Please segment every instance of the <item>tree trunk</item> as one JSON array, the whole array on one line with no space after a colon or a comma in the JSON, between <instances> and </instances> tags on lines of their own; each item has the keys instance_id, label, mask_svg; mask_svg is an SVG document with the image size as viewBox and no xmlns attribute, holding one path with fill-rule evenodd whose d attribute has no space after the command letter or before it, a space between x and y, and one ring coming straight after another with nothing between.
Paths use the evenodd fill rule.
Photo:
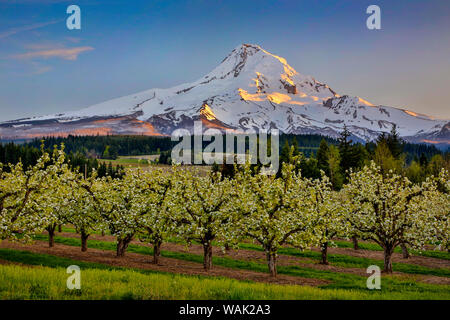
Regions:
<instances>
[{"instance_id":1,"label":"tree trunk","mask_svg":"<svg viewBox=\"0 0 450 320\"><path fill-rule=\"evenodd\" d=\"M328 246L328 242L326 242L322 244L321 249L321 260L320 264L327 265L329 264L327 260L327 254Z\"/></svg>"},{"instance_id":2,"label":"tree trunk","mask_svg":"<svg viewBox=\"0 0 450 320\"><path fill-rule=\"evenodd\" d=\"M48 243L50 248L53 247L54 247L54 241L55 231L56 227L54 226L50 227L47 228L48 234Z\"/></svg>"},{"instance_id":3,"label":"tree trunk","mask_svg":"<svg viewBox=\"0 0 450 320\"><path fill-rule=\"evenodd\" d=\"M106 236L105 235L105 231L103 229L101 233L102 237Z\"/></svg>"},{"instance_id":4,"label":"tree trunk","mask_svg":"<svg viewBox=\"0 0 450 320\"><path fill-rule=\"evenodd\" d=\"M209 271L212 267L212 246L211 241L205 241L207 242L203 244L204 256L204 260L203 264L204 266L204 270Z\"/></svg>"},{"instance_id":5,"label":"tree trunk","mask_svg":"<svg viewBox=\"0 0 450 320\"><path fill-rule=\"evenodd\" d=\"M277 275L276 255L276 253L271 253L270 251L266 251L267 261L270 274L272 277L276 277Z\"/></svg>"},{"instance_id":6,"label":"tree trunk","mask_svg":"<svg viewBox=\"0 0 450 320\"><path fill-rule=\"evenodd\" d=\"M58 225L58 232L61 233L62 231L62 225Z\"/></svg>"},{"instance_id":7,"label":"tree trunk","mask_svg":"<svg viewBox=\"0 0 450 320\"><path fill-rule=\"evenodd\" d=\"M408 249L406 245L402 243L401 246L402 254L404 259L408 259L410 256Z\"/></svg>"},{"instance_id":8,"label":"tree trunk","mask_svg":"<svg viewBox=\"0 0 450 320\"><path fill-rule=\"evenodd\" d=\"M82 232L81 235L81 250L82 252L86 252L87 250L87 242L89 235L85 234L87 233Z\"/></svg>"},{"instance_id":9,"label":"tree trunk","mask_svg":"<svg viewBox=\"0 0 450 320\"><path fill-rule=\"evenodd\" d=\"M353 246L354 250L358 250L359 248L358 244L358 240L356 236L353 236L352 238Z\"/></svg>"},{"instance_id":10,"label":"tree trunk","mask_svg":"<svg viewBox=\"0 0 450 320\"><path fill-rule=\"evenodd\" d=\"M392 273L392 258L393 248L384 248L384 268L383 272L388 273Z\"/></svg>"},{"instance_id":11,"label":"tree trunk","mask_svg":"<svg viewBox=\"0 0 450 320\"><path fill-rule=\"evenodd\" d=\"M161 252L161 247L162 241L155 241L153 244L153 264L157 264L159 263L159 259Z\"/></svg>"},{"instance_id":12,"label":"tree trunk","mask_svg":"<svg viewBox=\"0 0 450 320\"><path fill-rule=\"evenodd\" d=\"M116 256L119 257L123 257L125 254L127 248L132 239L132 236L129 235L124 238L118 239L117 242L117 247Z\"/></svg>"}]
</instances>

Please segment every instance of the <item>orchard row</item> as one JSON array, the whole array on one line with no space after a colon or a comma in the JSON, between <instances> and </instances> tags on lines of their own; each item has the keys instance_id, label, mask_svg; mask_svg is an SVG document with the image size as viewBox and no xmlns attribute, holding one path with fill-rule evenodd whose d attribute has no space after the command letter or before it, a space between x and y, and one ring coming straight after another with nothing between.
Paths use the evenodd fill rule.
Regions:
<instances>
[{"instance_id":1,"label":"orchard row","mask_svg":"<svg viewBox=\"0 0 450 320\"><path fill-rule=\"evenodd\" d=\"M437 176L415 184L406 178L393 173L383 174L373 162L359 171L350 173L349 182L339 191L334 191L326 174L319 179L304 178L295 169L295 163L284 163L279 177L264 175L253 172L250 166L241 166L232 180L217 173L202 176L184 167L175 166L165 171L157 167L149 171L128 170L121 180L108 177L99 178L94 174L87 179L81 174L70 170L62 146L51 155L45 152L33 167L25 169L20 162L5 169L0 163L0 239L31 241L34 235L47 230L49 235L49 245L53 246L55 229L62 224L72 224L81 236L82 251L86 251L88 237L95 232L108 232L117 239L117 256L123 256L130 242L137 238L152 244L154 249L154 262L158 263L161 244L170 237L176 236L190 243L194 241L201 243L204 250L204 269L209 270L212 266L213 242L225 247L235 247L244 239L252 239L261 245L266 255L270 275L277 276L277 252L282 245L291 245L301 249L319 246L322 252L322 263L327 264L327 249L335 237L367 239L376 242L384 249L384 272L392 272L392 254L398 245L419 249L430 243L448 250L449 242L450 185L448 172L444 170Z\"/></svg>"}]
</instances>

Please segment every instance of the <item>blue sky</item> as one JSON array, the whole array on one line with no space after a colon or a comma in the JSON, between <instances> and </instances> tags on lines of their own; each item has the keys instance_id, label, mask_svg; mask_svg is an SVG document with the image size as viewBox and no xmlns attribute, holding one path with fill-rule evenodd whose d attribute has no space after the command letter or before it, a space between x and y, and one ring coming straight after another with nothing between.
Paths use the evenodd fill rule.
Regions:
<instances>
[{"instance_id":1,"label":"blue sky","mask_svg":"<svg viewBox=\"0 0 450 320\"><path fill-rule=\"evenodd\" d=\"M289 64L300 73L309 74L341 94L359 95L373 103L406 108L450 120L450 0L417 1L413 0L380 1L370 0L319 1L209 0L175 1L168 0L128 1L0 0L0 120L67 111L84 107L113 98L156 87L163 88L195 80L213 69L233 48L242 43L254 43L275 54L286 58ZM382 30L367 30L365 10L371 3L381 6ZM81 7L82 30L67 30L66 25L66 9L72 3Z\"/></svg>"}]
</instances>

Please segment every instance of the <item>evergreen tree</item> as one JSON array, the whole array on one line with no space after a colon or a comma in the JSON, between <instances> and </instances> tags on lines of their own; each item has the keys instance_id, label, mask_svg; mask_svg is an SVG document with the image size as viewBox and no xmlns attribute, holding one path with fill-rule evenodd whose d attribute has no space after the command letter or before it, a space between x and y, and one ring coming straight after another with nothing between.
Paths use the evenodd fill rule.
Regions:
<instances>
[{"instance_id":1,"label":"evergreen tree","mask_svg":"<svg viewBox=\"0 0 450 320\"><path fill-rule=\"evenodd\" d=\"M327 162L329 175L328 175L332 184L333 188L333 189L338 190L342 187L343 183L343 177L341 172L340 163L341 162L340 155L339 151L337 147L333 145L331 145L328 150L327 155Z\"/></svg>"},{"instance_id":2,"label":"evergreen tree","mask_svg":"<svg viewBox=\"0 0 450 320\"><path fill-rule=\"evenodd\" d=\"M394 124L389 135L386 138L387 145L392 155L395 159L400 159L401 156L403 152L403 140L400 138L398 133L396 124Z\"/></svg>"},{"instance_id":3,"label":"evergreen tree","mask_svg":"<svg viewBox=\"0 0 450 320\"><path fill-rule=\"evenodd\" d=\"M292 145L293 149L292 154L294 156L298 156L300 153L298 143L296 138L295 136L292 140Z\"/></svg>"},{"instance_id":4,"label":"evergreen tree","mask_svg":"<svg viewBox=\"0 0 450 320\"><path fill-rule=\"evenodd\" d=\"M289 141L286 139L284 144L281 150L280 157L279 156L280 165L284 163L289 163L290 161L290 151Z\"/></svg>"},{"instance_id":5,"label":"evergreen tree","mask_svg":"<svg viewBox=\"0 0 450 320\"><path fill-rule=\"evenodd\" d=\"M351 134L348 130L346 126L344 126L344 129L340 136L339 140L339 144L338 146L341 160L340 162L341 166L341 170L344 175L344 179L346 182L349 175L350 168L357 168L359 165L359 158L351 139L349 139Z\"/></svg>"},{"instance_id":6,"label":"evergreen tree","mask_svg":"<svg viewBox=\"0 0 450 320\"><path fill-rule=\"evenodd\" d=\"M114 172L113 167L111 162L109 162L107 171L107 175L112 176L110 177L114 177Z\"/></svg>"},{"instance_id":7,"label":"evergreen tree","mask_svg":"<svg viewBox=\"0 0 450 320\"><path fill-rule=\"evenodd\" d=\"M396 173L401 173L402 164L401 160L395 159L390 150L385 140L381 140L377 145L374 155L374 159L375 163L379 166L383 175L388 174L391 170Z\"/></svg>"},{"instance_id":8,"label":"evergreen tree","mask_svg":"<svg viewBox=\"0 0 450 320\"><path fill-rule=\"evenodd\" d=\"M98 171L98 175L100 178L106 176L107 174L107 167L105 163L106 162L102 162L99 167Z\"/></svg>"},{"instance_id":9,"label":"evergreen tree","mask_svg":"<svg viewBox=\"0 0 450 320\"><path fill-rule=\"evenodd\" d=\"M329 165L328 160L329 148L328 144L325 139L322 139L319 148L317 152L317 163L319 170L323 170L329 177Z\"/></svg>"},{"instance_id":10,"label":"evergreen tree","mask_svg":"<svg viewBox=\"0 0 450 320\"><path fill-rule=\"evenodd\" d=\"M419 161L420 165L424 168L426 168L428 164L428 160L424 153L421 153Z\"/></svg>"}]
</instances>

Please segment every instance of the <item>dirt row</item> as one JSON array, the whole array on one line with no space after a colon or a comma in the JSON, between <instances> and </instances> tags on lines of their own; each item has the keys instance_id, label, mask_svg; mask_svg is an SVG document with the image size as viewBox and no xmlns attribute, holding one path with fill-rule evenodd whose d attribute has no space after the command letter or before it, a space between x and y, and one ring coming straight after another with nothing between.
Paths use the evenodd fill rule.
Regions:
<instances>
[{"instance_id":1,"label":"dirt row","mask_svg":"<svg viewBox=\"0 0 450 320\"><path fill-rule=\"evenodd\" d=\"M393 253L393 262L413 264L431 268L450 268L450 261L448 260L419 256L412 256L405 260L400 253ZM213 251L214 256L227 256L234 259L258 261L265 263L265 256L263 252L254 250L247 250L243 249L235 250L230 250L224 253L220 248L214 246ZM360 250L355 250L351 248L328 248L328 254L339 254L357 257L374 259L383 261L383 251ZM178 252L188 252L196 254L203 254L203 250L202 246L193 244L187 249L185 245L172 243L162 243L162 250ZM313 260L309 258L297 257L279 254L278 259L279 265L290 265L294 264L309 265L313 264L320 268L317 260ZM358 268L338 268L336 272L348 272L355 273L366 276L365 270ZM115 242L117 238L107 235L103 236L94 234L89 239L101 241L108 241ZM57 234L64 237L79 238L79 235L67 232ZM134 239L131 243L146 246L150 245ZM333 266L324 266L328 270L332 270ZM317 247L312 249L316 251L320 251Z\"/></svg>"},{"instance_id":2,"label":"dirt row","mask_svg":"<svg viewBox=\"0 0 450 320\"><path fill-rule=\"evenodd\" d=\"M106 251L95 249L89 249L88 252L81 252L79 247L57 244L53 248L49 248L47 243L43 241L38 241L29 245L24 245L3 240L0 244L0 248L6 248L18 250L26 250L34 253L47 254L68 258L81 261L100 263L117 267L135 268L189 275L233 278L237 280L261 282L288 285L299 285L316 286L325 284L330 282L324 280L304 278L295 276L280 275L275 278L271 278L265 273L243 270L239 270L215 266L208 272L204 272L202 264L176 259L161 257L158 265L151 263L151 256L127 252L125 257L117 258L114 251Z\"/></svg>"},{"instance_id":3,"label":"dirt row","mask_svg":"<svg viewBox=\"0 0 450 320\"><path fill-rule=\"evenodd\" d=\"M403 258L401 253L393 253L392 259L394 263L402 263L413 264L430 268L450 268L450 260L441 259L421 256L411 255L411 257L407 259ZM352 248L329 248L328 251L331 254L337 254L350 255L348 256L367 258L379 260L383 260L384 258L383 251L365 250L360 249L356 250ZM313 249L314 250L319 251L318 247Z\"/></svg>"},{"instance_id":4,"label":"dirt row","mask_svg":"<svg viewBox=\"0 0 450 320\"><path fill-rule=\"evenodd\" d=\"M322 280L310 279L280 275L278 279L270 279L265 273L237 270L215 266L213 270L208 273L204 272L201 264L182 260L162 257L159 267L151 264L152 256L143 255L127 252L125 258L116 259L113 251L103 251L89 248L88 253L92 252L96 253L96 257L106 257L113 258L114 263L122 259L125 267L128 262L128 257L135 259L139 257L138 265L133 267L142 268L157 267L159 271L164 271L187 274L208 275L216 276L221 275L237 279L279 283L284 284L293 284L318 285L328 283ZM278 266L289 266L296 265L311 268L316 270L355 274L366 277L366 270L362 268L347 268L330 265L321 265L315 260L309 258L278 255ZM265 256L263 252L252 250L231 250L224 252L219 248L213 247L213 256L222 257L226 256L232 259L265 263ZM48 248L46 242L38 242L38 247L50 254L56 254L78 260L84 260L86 253L81 253L78 247L58 245L69 250L61 252ZM349 248L331 248L330 253L346 254L352 256L368 257L382 260L382 252L363 250L356 251ZM413 278L418 281L429 283L444 284L450 284L450 278L424 275L413 275L394 272L394 277ZM200 245L191 245L188 249L185 245L170 243L164 243L161 250L183 253L187 252L202 255L204 251ZM437 268L450 266L448 261L434 258L422 257L412 257L406 262ZM92 235L89 239L101 241L115 241L115 237L109 236ZM80 236L73 233L57 233L64 237L78 238ZM394 262L405 262L399 253L394 258ZM102 263L111 264L111 260L88 260ZM134 240L132 244L146 246L150 245ZM77 255L75 257L64 255L69 253Z\"/></svg>"}]
</instances>

